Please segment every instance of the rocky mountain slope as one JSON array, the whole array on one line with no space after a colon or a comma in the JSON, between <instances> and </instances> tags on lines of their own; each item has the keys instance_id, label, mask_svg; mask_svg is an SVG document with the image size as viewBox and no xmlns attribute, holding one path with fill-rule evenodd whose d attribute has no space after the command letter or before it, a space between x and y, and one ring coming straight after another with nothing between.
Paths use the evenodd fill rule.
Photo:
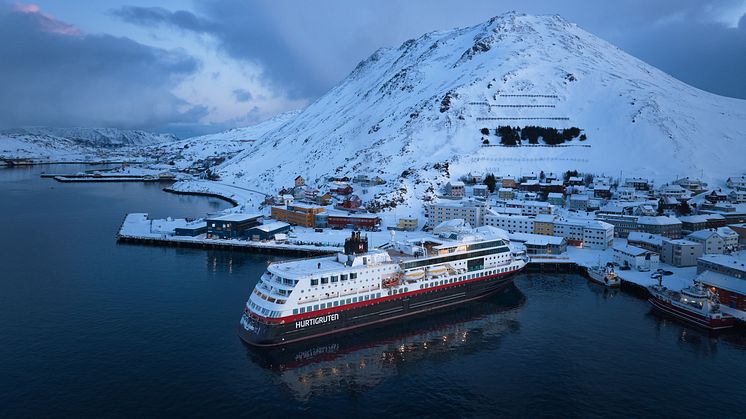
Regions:
<instances>
[{"instance_id":1,"label":"rocky mountain slope","mask_svg":"<svg viewBox=\"0 0 746 419\"><path fill-rule=\"evenodd\" d=\"M414 197L428 199L449 176L456 177L471 171L516 175L541 170L561 171L575 169L615 175L645 175L666 181L678 174L694 174L709 179L726 176L744 169L739 155L746 155L746 101L722 97L698 90L637 59L558 16L531 16L509 13L471 27L427 33L396 48L382 48L360 63L345 80L288 122L264 134L254 145L220 166L221 177L258 189L273 191L301 174L312 183L321 183L329 175L380 174L388 183L377 199L382 202L407 204ZM541 146L502 147L494 129L501 125L522 126L531 125L560 128L579 127L588 139L571 141L559 147ZM479 131L489 128L486 136Z\"/></svg>"},{"instance_id":2,"label":"rocky mountain slope","mask_svg":"<svg viewBox=\"0 0 746 419\"><path fill-rule=\"evenodd\" d=\"M127 130L112 128L64 128L32 127L26 128L7 129L0 131L0 156L11 158L28 158L54 160L65 159L81 160L109 152L115 152L177 140L179 139L170 134L159 134L138 130Z\"/></svg>"}]
</instances>

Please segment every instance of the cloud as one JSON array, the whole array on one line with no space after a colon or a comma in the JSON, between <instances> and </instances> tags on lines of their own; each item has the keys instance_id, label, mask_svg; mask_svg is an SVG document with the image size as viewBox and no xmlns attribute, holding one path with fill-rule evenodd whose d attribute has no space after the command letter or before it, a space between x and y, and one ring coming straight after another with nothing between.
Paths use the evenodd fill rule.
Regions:
<instances>
[{"instance_id":1,"label":"cloud","mask_svg":"<svg viewBox=\"0 0 746 419\"><path fill-rule=\"evenodd\" d=\"M746 98L746 84L742 75L746 68L746 14L741 16L737 27L729 27L721 23L689 20L673 21L663 25L642 28L629 36L624 42L626 49L632 51L634 55L662 69L675 77L701 89L725 96Z\"/></svg>"},{"instance_id":2,"label":"cloud","mask_svg":"<svg viewBox=\"0 0 746 419\"><path fill-rule=\"evenodd\" d=\"M168 26L183 31L190 31L196 34L209 34L218 41L219 48L232 58L256 64L263 69L263 81L271 88L287 93L290 98L299 98L318 97L329 88L330 83L322 74L312 68L284 37L283 28L276 25L276 17L268 15L264 6L258 2L246 2L238 0L207 1L203 5L204 17L185 10L170 11L157 7L148 7L126 6L113 10L112 14L127 22L145 27Z\"/></svg>"},{"instance_id":3,"label":"cloud","mask_svg":"<svg viewBox=\"0 0 746 419\"><path fill-rule=\"evenodd\" d=\"M237 102L246 102L250 101L253 97L253 95L248 91L244 89L238 88L240 89L234 89L232 93Z\"/></svg>"},{"instance_id":4,"label":"cloud","mask_svg":"<svg viewBox=\"0 0 746 419\"><path fill-rule=\"evenodd\" d=\"M30 125L69 126L109 126L145 128L178 122L195 121L207 112L206 108L190 104L171 93L171 89L199 68L199 63L182 51L170 51L146 46L125 38L103 35L84 34L77 28L45 14L35 5L9 5L0 1L0 114L0 126L7 127Z\"/></svg>"},{"instance_id":5,"label":"cloud","mask_svg":"<svg viewBox=\"0 0 746 419\"><path fill-rule=\"evenodd\" d=\"M178 11L172 12L160 7L146 7L124 6L113 11L114 15L129 23L145 26L156 25L170 25L185 30L203 33L206 32L213 32L218 29L218 25L205 19L200 18L188 11Z\"/></svg>"}]
</instances>

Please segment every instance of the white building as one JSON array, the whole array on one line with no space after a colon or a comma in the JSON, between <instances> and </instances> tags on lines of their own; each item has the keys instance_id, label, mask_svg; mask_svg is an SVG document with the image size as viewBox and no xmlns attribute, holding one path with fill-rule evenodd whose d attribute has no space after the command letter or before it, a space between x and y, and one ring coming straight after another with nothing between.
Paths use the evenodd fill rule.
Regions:
<instances>
[{"instance_id":1,"label":"white building","mask_svg":"<svg viewBox=\"0 0 746 419\"><path fill-rule=\"evenodd\" d=\"M742 190L746 190L746 176L737 176L739 177L734 177L728 178L726 182L726 186L729 188Z\"/></svg>"},{"instance_id":2,"label":"white building","mask_svg":"<svg viewBox=\"0 0 746 419\"><path fill-rule=\"evenodd\" d=\"M569 208L579 211L587 211L589 202L589 196L582 194L572 194L569 199Z\"/></svg>"},{"instance_id":3,"label":"white building","mask_svg":"<svg viewBox=\"0 0 746 419\"><path fill-rule=\"evenodd\" d=\"M498 213L493 210L484 216L484 225L495 227L508 231L510 233L523 233L534 234L534 225L535 221L534 217L522 215L514 215Z\"/></svg>"},{"instance_id":4,"label":"white building","mask_svg":"<svg viewBox=\"0 0 746 419\"><path fill-rule=\"evenodd\" d=\"M660 258L658 254L654 252L634 246L617 244L613 247L614 259L617 263L623 266L627 266L640 271L647 271L657 269L660 261Z\"/></svg>"},{"instance_id":5,"label":"white building","mask_svg":"<svg viewBox=\"0 0 746 419\"><path fill-rule=\"evenodd\" d=\"M443 222L455 219L462 219L469 223L472 227L478 227L484 225L484 216L489 209L489 204L485 201L469 199L468 200L448 201L444 201L439 203L431 204L425 206L426 212L428 219L427 225L431 227L439 225Z\"/></svg>"},{"instance_id":6,"label":"white building","mask_svg":"<svg viewBox=\"0 0 746 419\"><path fill-rule=\"evenodd\" d=\"M636 190L648 190L652 189L652 182L649 180L641 177L637 178L636 176L632 178L626 178L623 185L626 187L632 188Z\"/></svg>"},{"instance_id":7,"label":"white building","mask_svg":"<svg viewBox=\"0 0 746 419\"><path fill-rule=\"evenodd\" d=\"M514 200L508 200L497 205L497 206L493 208L496 212L501 212L501 208L516 208L521 210L521 215L554 214L554 206L546 202Z\"/></svg>"},{"instance_id":8,"label":"white building","mask_svg":"<svg viewBox=\"0 0 746 419\"><path fill-rule=\"evenodd\" d=\"M636 191L634 188L626 187L618 187L615 192L614 195L616 199L624 201L631 201L635 199L635 195Z\"/></svg>"},{"instance_id":9,"label":"white building","mask_svg":"<svg viewBox=\"0 0 746 419\"><path fill-rule=\"evenodd\" d=\"M614 226L608 223L600 221L587 219L559 219L554 222L554 236L563 237L567 239L568 243L593 249L606 249L612 246L614 234Z\"/></svg>"},{"instance_id":10,"label":"white building","mask_svg":"<svg viewBox=\"0 0 746 419\"><path fill-rule=\"evenodd\" d=\"M665 198L673 198L678 200L683 198L688 195L688 191L681 186L676 184L672 185L665 185L660 188L658 192L659 196Z\"/></svg>"},{"instance_id":11,"label":"white building","mask_svg":"<svg viewBox=\"0 0 746 419\"><path fill-rule=\"evenodd\" d=\"M693 232L687 236L687 239L698 243L702 244L705 254L722 254L726 251L725 240L718 233L716 229L707 229Z\"/></svg>"},{"instance_id":12,"label":"white building","mask_svg":"<svg viewBox=\"0 0 746 419\"><path fill-rule=\"evenodd\" d=\"M728 201L735 204L746 203L746 189L742 189L744 190L734 190L728 194Z\"/></svg>"},{"instance_id":13,"label":"white building","mask_svg":"<svg viewBox=\"0 0 746 419\"><path fill-rule=\"evenodd\" d=\"M444 189L447 196L452 197L463 197L465 194L465 184L460 181L447 182Z\"/></svg>"}]
</instances>

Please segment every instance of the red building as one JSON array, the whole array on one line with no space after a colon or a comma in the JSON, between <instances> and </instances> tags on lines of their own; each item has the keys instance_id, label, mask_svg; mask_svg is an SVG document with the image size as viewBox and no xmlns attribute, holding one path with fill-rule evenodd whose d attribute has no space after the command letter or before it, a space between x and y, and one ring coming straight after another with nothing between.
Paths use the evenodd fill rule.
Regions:
<instances>
[{"instance_id":1,"label":"red building","mask_svg":"<svg viewBox=\"0 0 746 419\"><path fill-rule=\"evenodd\" d=\"M343 209L347 209L351 210L360 208L362 204L362 201L358 195L351 195L340 204L336 206Z\"/></svg>"},{"instance_id":2,"label":"red building","mask_svg":"<svg viewBox=\"0 0 746 419\"><path fill-rule=\"evenodd\" d=\"M353 188L349 185L345 185L343 186L339 186L335 188L331 188L329 192L341 195L349 195L353 192Z\"/></svg>"},{"instance_id":3,"label":"red building","mask_svg":"<svg viewBox=\"0 0 746 419\"><path fill-rule=\"evenodd\" d=\"M327 223L330 228L353 228L370 230L377 229L381 222L379 217L369 214L332 215L330 213L327 217Z\"/></svg>"},{"instance_id":4,"label":"red building","mask_svg":"<svg viewBox=\"0 0 746 419\"><path fill-rule=\"evenodd\" d=\"M709 287L714 291L718 293L721 305L733 308L742 311L746 311L746 279L738 278L712 271L704 271L698 276L697 280L702 282L705 286Z\"/></svg>"}]
</instances>

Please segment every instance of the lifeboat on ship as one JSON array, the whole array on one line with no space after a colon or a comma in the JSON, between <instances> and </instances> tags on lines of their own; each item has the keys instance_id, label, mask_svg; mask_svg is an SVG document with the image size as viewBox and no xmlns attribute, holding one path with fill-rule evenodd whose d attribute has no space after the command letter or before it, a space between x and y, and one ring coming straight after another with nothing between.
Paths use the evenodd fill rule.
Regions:
<instances>
[{"instance_id":1,"label":"lifeboat on ship","mask_svg":"<svg viewBox=\"0 0 746 419\"><path fill-rule=\"evenodd\" d=\"M423 269L415 269L404 272L402 276L402 279L408 282L416 281L421 279L424 278L425 274L425 270Z\"/></svg>"},{"instance_id":2,"label":"lifeboat on ship","mask_svg":"<svg viewBox=\"0 0 746 419\"><path fill-rule=\"evenodd\" d=\"M429 276L433 277L437 277L445 275L448 271L446 266L444 265L437 265L428 268L428 272Z\"/></svg>"}]
</instances>

